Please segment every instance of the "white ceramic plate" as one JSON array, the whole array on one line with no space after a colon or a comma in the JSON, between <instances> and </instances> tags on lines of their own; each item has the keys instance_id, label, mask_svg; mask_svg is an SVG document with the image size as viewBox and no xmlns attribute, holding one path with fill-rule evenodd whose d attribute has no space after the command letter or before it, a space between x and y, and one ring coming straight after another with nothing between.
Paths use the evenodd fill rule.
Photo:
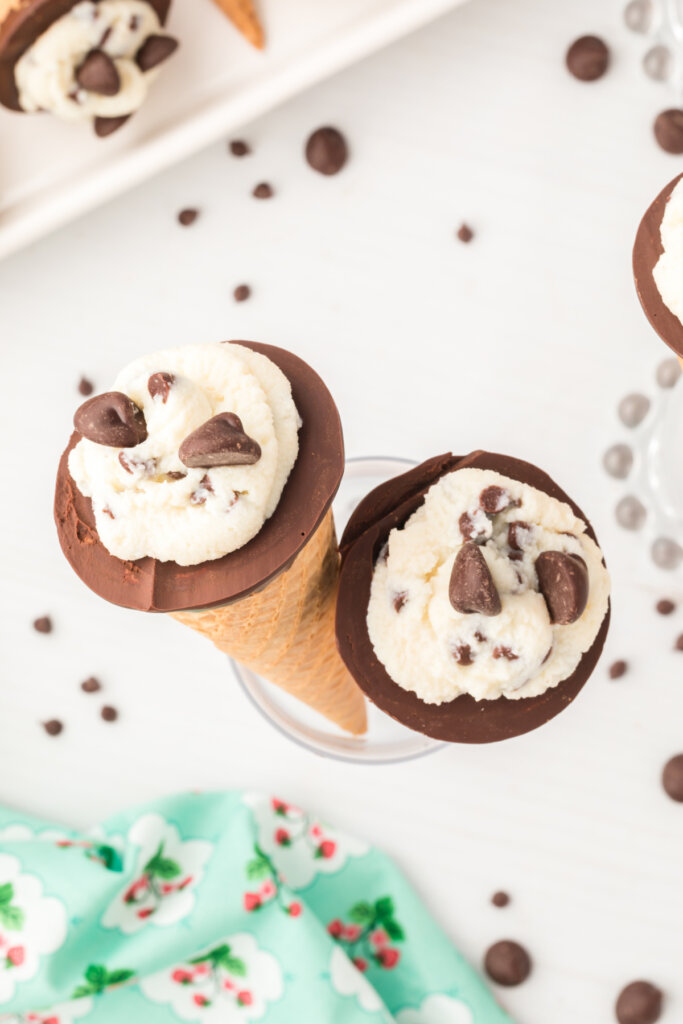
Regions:
<instances>
[{"instance_id":1,"label":"white ceramic plate","mask_svg":"<svg viewBox=\"0 0 683 1024\"><path fill-rule=\"evenodd\" d=\"M115 135L105 140L96 139L85 125L64 124L53 118L15 114L0 107L0 258L12 252L189 155L329 75L389 43L463 2L463 0L263 0L258 4L267 33L267 49L263 54L251 49L211 0L174 0L168 29L182 41L181 51L169 63L142 111Z\"/></svg>"}]
</instances>

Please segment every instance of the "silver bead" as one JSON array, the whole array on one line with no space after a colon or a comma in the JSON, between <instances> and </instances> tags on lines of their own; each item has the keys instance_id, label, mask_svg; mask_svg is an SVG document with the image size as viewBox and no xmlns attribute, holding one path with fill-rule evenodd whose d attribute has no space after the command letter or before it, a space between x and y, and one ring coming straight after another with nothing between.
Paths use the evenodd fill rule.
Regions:
<instances>
[{"instance_id":1,"label":"silver bead","mask_svg":"<svg viewBox=\"0 0 683 1024\"><path fill-rule=\"evenodd\" d=\"M645 507L639 499L633 496L629 495L622 498L618 503L616 507L615 513L617 521L624 529L635 531L641 529L644 524L647 514Z\"/></svg>"},{"instance_id":2,"label":"silver bead","mask_svg":"<svg viewBox=\"0 0 683 1024\"><path fill-rule=\"evenodd\" d=\"M618 409L618 415L624 425L630 428L635 428L645 419L650 407L650 401L644 394L633 393L624 397L619 404Z\"/></svg>"},{"instance_id":3,"label":"silver bead","mask_svg":"<svg viewBox=\"0 0 683 1024\"><path fill-rule=\"evenodd\" d=\"M630 0L624 10L624 21L628 28L635 32L642 33L647 33L652 25L653 19L653 7L652 0Z\"/></svg>"},{"instance_id":4,"label":"silver bead","mask_svg":"<svg viewBox=\"0 0 683 1024\"><path fill-rule=\"evenodd\" d=\"M676 383L681 374L681 366L676 358L669 358L660 363L656 371L656 380L658 385L663 388L672 388Z\"/></svg>"},{"instance_id":5,"label":"silver bead","mask_svg":"<svg viewBox=\"0 0 683 1024\"><path fill-rule=\"evenodd\" d=\"M632 469L634 458L632 450L627 444L613 444L605 453L603 457L603 465L607 473L611 476L617 479L626 479Z\"/></svg>"},{"instance_id":6,"label":"silver bead","mask_svg":"<svg viewBox=\"0 0 683 1024\"><path fill-rule=\"evenodd\" d=\"M644 70L648 77L654 81L663 82L668 80L671 75L673 64L673 56L670 49L664 45L659 44L650 48L645 54L642 61Z\"/></svg>"},{"instance_id":7,"label":"silver bead","mask_svg":"<svg viewBox=\"0 0 683 1024\"><path fill-rule=\"evenodd\" d=\"M683 559L683 550L677 542L669 538L663 537L659 537L653 543L651 549L651 553L653 560L658 567L669 570L677 568Z\"/></svg>"}]
</instances>

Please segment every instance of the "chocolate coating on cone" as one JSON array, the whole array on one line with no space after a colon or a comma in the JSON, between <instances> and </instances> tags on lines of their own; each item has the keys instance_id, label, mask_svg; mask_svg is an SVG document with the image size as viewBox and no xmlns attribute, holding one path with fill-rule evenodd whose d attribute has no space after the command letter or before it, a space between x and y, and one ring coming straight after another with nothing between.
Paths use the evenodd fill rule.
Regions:
<instances>
[{"instance_id":1,"label":"chocolate coating on cone","mask_svg":"<svg viewBox=\"0 0 683 1024\"><path fill-rule=\"evenodd\" d=\"M593 671L603 647L609 624L609 608L593 644L569 678L537 697L512 700L505 698L477 701L469 695L461 695L450 702L439 705L425 703L414 693L403 689L393 681L376 655L368 634L366 618L375 561L391 530L402 525L422 503L427 490L444 475L456 469L472 468L493 470L536 488L569 505L575 514L587 523L588 535L595 541L595 534L583 513L552 479L534 465L507 456L479 451L464 457L447 454L436 457L376 488L359 505L352 516L341 540L342 564L336 621L337 644L342 658L358 684L372 701L385 712L412 729L444 741L466 743L486 743L499 741L523 734L541 726L565 709L576 697Z\"/></svg>"},{"instance_id":2,"label":"chocolate coating on cone","mask_svg":"<svg viewBox=\"0 0 683 1024\"><path fill-rule=\"evenodd\" d=\"M637 294L647 318L654 329L662 339L679 357L683 357L683 324L664 303L658 289L653 276L653 270L663 252L660 231L666 205L674 188L683 177L681 173L665 187L650 206L641 220L636 236L633 252L633 270Z\"/></svg>"},{"instance_id":3,"label":"chocolate coating on cone","mask_svg":"<svg viewBox=\"0 0 683 1024\"><path fill-rule=\"evenodd\" d=\"M0 24L0 103L9 108L23 113L15 81L15 64L47 28L69 11L80 0L23 0L12 9ZM156 12L162 26L167 18L171 0L146 0Z\"/></svg>"},{"instance_id":4,"label":"chocolate coating on cone","mask_svg":"<svg viewBox=\"0 0 683 1024\"><path fill-rule=\"evenodd\" d=\"M60 462L55 495L55 518L62 550L76 573L95 593L113 603L138 610L164 612L205 608L234 601L256 591L289 566L322 521L339 486L344 467L343 436L338 412L326 385L306 363L286 350L252 342L236 342L267 357L281 369L292 385L293 399L303 422L299 435L299 453L274 514L247 545L221 558L187 567L146 557L131 563L112 556L99 540L90 499L81 494L68 472L68 454L81 437L74 432Z\"/></svg>"}]
</instances>

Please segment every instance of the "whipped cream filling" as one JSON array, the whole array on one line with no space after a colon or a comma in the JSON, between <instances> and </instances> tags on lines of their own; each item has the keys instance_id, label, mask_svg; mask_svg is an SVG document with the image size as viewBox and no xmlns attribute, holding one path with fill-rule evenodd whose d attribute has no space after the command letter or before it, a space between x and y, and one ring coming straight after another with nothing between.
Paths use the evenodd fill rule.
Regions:
<instances>
[{"instance_id":1,"label":"whipped cream filling","mask_svg":"<svg viewBox=\"0 0 683 1024\"><path fill-rule=\"evenodd\" d=\"M160 32L160 23L154 8L144 0L101 0L97 3L83 0L52 24L21 57L15 66L15 80L22 108L29 113L43 109L69 121L81 121L97 117L110 118L128 115L138 110L144 101L151 83L159 72L157 67L143 73L136 63L135 56L148 36ZM112 97L84 90L78 83L76 73L92 49L101 49L113 60L120 78L120 90Z\"/></svg>"},{"instance_id":2,"label":"whipped cream filling","mask_svg":"<svg viewBox=\"0 0 683 1024\"><path fill-rule=\"evenodd\" d=\"M683 178L674 188L666 205L661 223L660 234L663 251L653 270L653 277L663 302L672 313L683 323Z\"/></svg>"},{"instance_id":3,"label":"whipped cream filling","mask_svg":"<svg viewBox=\"0 0 683 1024\"><path fill-rule=\"evenodd\" d=\"M575 516L569 506L532 487L492 471L466 468L446 474L428 490L423 503L400 529L393 529L374 569L367 619L368 633L377 656L395 683L431 704L442 704L466 693L478 700L504 697L518 699L539 695L569 677L594 641L608 608L610 583L599 548L586 532L586 524ZM588 603L580 617L569 625L554 624L539 586L534 562L543 551L558 551L580 556L586 564L589 581ZM448 596L454 559L467 540L477 542L500 597L500 614L457 613ZM487 487L501 488L496 511L483 511L481 495Z\"/></svg>"},{"instance_id":4,"label":"whipped cream filling","mask_svg":"<svg viewBox=\"0 0 683 1024\"><path fill-rule=\"evenodd\" d=\"M219 558L247 544L274 512L298 454L298 432L301 422L293 400L290 383L280 369L266 357L238 344L215 343L183 347L154 353L132 362L118 377L113 388L128 395L144 413L148 435L145 441L128 449L110 447L82 438L69 455L69 471L78 489L92 501L99 538L111 555L131 561L147 556L187 566ZM260 445L261 457L252 465L215 466L211 468L188 468L179 458L179 447L187 436L222 411L239 415L246 433ZM166 395L151 396L148 386L150 376L162 371L176 378Z\"/></svg>"}]
</instances>

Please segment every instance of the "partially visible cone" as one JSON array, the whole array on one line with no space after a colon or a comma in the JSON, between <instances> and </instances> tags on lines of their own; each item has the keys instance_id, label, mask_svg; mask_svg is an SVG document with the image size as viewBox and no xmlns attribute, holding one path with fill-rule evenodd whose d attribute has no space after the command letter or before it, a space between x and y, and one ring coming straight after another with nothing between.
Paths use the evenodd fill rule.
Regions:
<instances>
[{"instance_id":1,"label":"partially visible cone","mask_svg":"<svg viewBox=\"0 0 683 1024\"><path fill-rule=\"evenodd\" d=\"M174 618L210 639L220 650L316 710L348 732L359 734L366 730L366 709L363 695L341 660L335 645L335 611L340 559L332 515L329 510L321 524L289 568L281 573L260 591L226 605L206 610L171 612Z\"/></svg>"},{"instance_id":2,"label":"partially visible cone","mask_svg":"<svg viewBox=\"0 0 683 1024\"><path fill-rule=\"evenodd\" d=\"M213 0L251 44L258 49L263 49L265 41L263 29L254 5L251 0Z\"/></svg>"}]
</instances>

